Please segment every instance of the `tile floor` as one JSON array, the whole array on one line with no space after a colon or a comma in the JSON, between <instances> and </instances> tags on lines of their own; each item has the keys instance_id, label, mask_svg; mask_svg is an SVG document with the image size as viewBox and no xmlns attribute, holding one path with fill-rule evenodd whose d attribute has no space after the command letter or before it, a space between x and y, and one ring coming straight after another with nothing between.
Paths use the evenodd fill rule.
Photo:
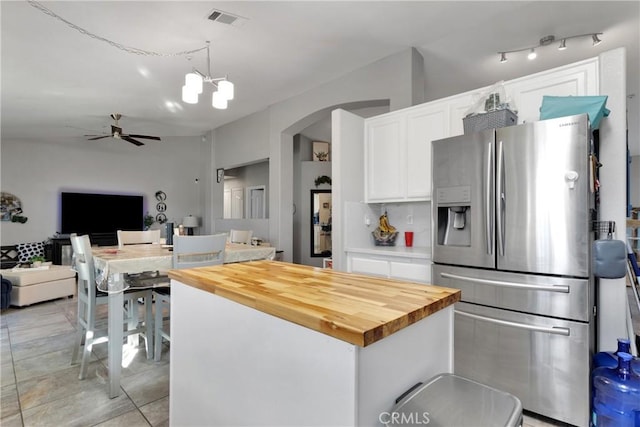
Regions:
<instances>
[{"instance_id":1,"label":"tile floor","mask_svg":"<svg viewBox=\"0 0 640 427\"><path fill-rule=\"evenodd\" d=\"M78 380L79 366L70 364L75 333L75 319L77 304L76 299L61 299L24 308L11 308L3 311L0 317L1 332L0 339L0 374L1 396L0 423L3 427L24 426L169 426L169 354L167 346L160 362L146 359L144 345L129 352L130 362L127 367L123 368L121 386L123 393L117 398L109 399L107 393L107 343L94 346L93 359L89 365L87 379ZM101 315L106 317L106 305Z\"/></svg>"},{"instance_id":2,"label":"tile floor","mask_svg":"<svg viewBox=\"0 0 640 427\"><path fill-rule=\"evenodd\" d=\"M136 354L124 354L124 360L130 356L131 362L123 369L121 385L123 392L118 398L109 399L107 393L107 343L94 346L94 357L88 369L88 378L78 381L79 365L70 365L75 331L76 299L60 299L23 308L10 308L0 313L0 376L1 396L0 423L3 427L22 426L169 426L169 352L166 343L161 362L146 359L146 353L142 345ZM562 425L525 415L524 427L543 427ZM104 309L101 315L107 317Z\"/></svg>"}]
</instances>

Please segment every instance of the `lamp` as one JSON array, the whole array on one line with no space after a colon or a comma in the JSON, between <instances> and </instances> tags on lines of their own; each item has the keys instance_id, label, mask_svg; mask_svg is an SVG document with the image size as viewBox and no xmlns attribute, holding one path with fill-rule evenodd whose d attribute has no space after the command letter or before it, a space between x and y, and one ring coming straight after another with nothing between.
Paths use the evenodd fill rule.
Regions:
<instances>
[{"instance_id":1,"label":"lamp","mask_svg":"<svg viewBox=\"0 0 640 427\"><path fill-rule=\"evenodd\" d=\"M188 235L192 235L194 234L193 229L199 226L199 222L197 217L190 215L189 216L185 216L182 221L182 226L187 229L187 233Z\"/></svg>"},{"instance_id":2,"label":"lamp","mask_svg":"<svg viewBox=\"0 0 640 427\"><path fill-rule=\"evenodd\" d=\"M234 99L234 84L227 79L227 76L218 78L211 77L210 44L208 40L206 45L208 66L206 75L195 68L185 75L185 84L182 88L182 99L184 103L195 104L198 102L198 96L203 93L203 83L211 83L215 89L212 96L212 106L217 109L227 109L228 101Z\"/></svg>"},{"instance_id":3,"label":"lamp","mask_svg":"<svg viewBox=\"0 0 640 427\"><path fill-rule=\"evenodd\" d=\"M529 52L527 56L528 59L532 60L536 58L536 49L553 43L557 38L553 35L549 35L540 39L538 45L506 51L501 51L497 53L500 55L500 63L504 63L507 62L507 54L512 53L527 51ZM597 36L601 36L603 33L600 32L596 33L592 33L568 36L560 38L560 44L557 50L564 50L567 48L566 41L571 39L587 37L591 37L594 46L601 44L601 39Z\"/></svg>"}]
</instances>

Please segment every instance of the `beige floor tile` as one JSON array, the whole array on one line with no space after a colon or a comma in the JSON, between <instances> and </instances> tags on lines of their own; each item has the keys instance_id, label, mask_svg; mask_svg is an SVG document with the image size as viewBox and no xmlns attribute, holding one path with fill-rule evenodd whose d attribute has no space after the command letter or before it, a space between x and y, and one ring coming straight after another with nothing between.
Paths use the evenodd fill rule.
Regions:
<instances>
[{"instance_id":1,"label":"beige floor tile","mask_svg":"<svg viewBox=\"0 0 640 427\"><path fill-rule=\"evenodd\" d=\"M109 420L136 408L131 401L124 393L113 399L109 398L105 388L100 388L69 395L63 398L31 408L22 411L25 427L32 426L85 426L94 425Z\"/></svg>"},{"instance_id":2,"label":"beige floor tile","mask_svg":"<svg viewBox=\"0 0 640 427\"><path fill-rule=\"evenodd\" d=\"M66 350L72 349L74 345L76 333L74 332L67 332L67 333L35 339L15 344L12 344L11 349L14 361L24 360L25 359L42 355L53 351Z\"/></svg>"},{"instance_id":3,"label":"beige floor tile","mask_svg":"<svg viewBox=\"0 0 640 427\"><path fill-rule=\"evenodd\" d=\"M38 356L15 361L14 364L16 379L19 382L45 375L49 375L53 372L69 368L71 366L72 348L59 350L43 354Z\"/></svg>"},{"instance_id":4,"label":"beige floor tile","mask_svg":"<svg viewBox=\"0 0 640 427\"><path fill-rule=\"evenodd\" d=\"M140 407L140 411L144 414L145 418L149 421L152 426L156 427L158 426L169 425L169 398L168 396Z\"/></svg>"},{"instance_id":5,"label":"beige floor tile","mask_svg":"<svg viewBox=\"0 0 640 427\"><path fill-rule=\"evenodd\" d=\"M62 399L69 395L92 391L100 391L106 394L107 392L106 370L98 361L94 361L89 366L87 370L88 373L86 378L82 380L78 379L80 369L80 365L70 366L67 369L59 370L27 380L19 382L17 386L21 406L23 410L31 408L60 399ZM98 376L96 371L101 372Z\"/></svg>"},{"instance_id":6,"label":"beige floor tile","mask_svg":"<svg viewBox=\"0 0 640 427\"><path fill-rule=\"evenodd\" d=\"M9 329L11 344L14 345L37 339L75 332L75 328L64 315L59 315L51 323L37 324L33 324L28 327L16 327L10 326Z\"/></svg>"},{"instance_id":7,"label":"beige floor tile","mask_svg":"<svg viewBox=\"0 0 640 427\"><path fill-rule=\"evenodd\" d=\"M20 413L20 408L18 400L18 396L16 386L17 385L13 384L2 388L0 392L0 413L3 418L15 415Z\"/></svg>"},{"instance_id":8,"label":"beige floor tile","mask_svg":"<svg viewBox=\"0 0 640 427\"><path fill-rule=\"evenodd\" d=\"M139 407L162 398L169 396L169 365L161 365L155 368L133 375L122 378L121 383L122 387L135 404Z\"/></svg>"},{"instance_id":9,"label":"beige floor tile","mask_svg":"<svg viewBox=\"0 0 640 427\"><path fill-rule=\"evenodd\" d=\"M151 425L140 412L138 408L121 415L96 425L95 427L120 427L124 426L131 427L147 427Z\"/></svg>"}]
</instances>

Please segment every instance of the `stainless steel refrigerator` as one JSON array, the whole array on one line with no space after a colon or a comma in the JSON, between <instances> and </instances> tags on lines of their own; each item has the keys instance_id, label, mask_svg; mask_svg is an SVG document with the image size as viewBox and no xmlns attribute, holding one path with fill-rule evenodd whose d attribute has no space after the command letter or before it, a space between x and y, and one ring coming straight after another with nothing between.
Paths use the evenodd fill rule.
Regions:
<instances>
[{"instance_id":1,"label":"stainless steel refrigerator","mask_svg":"<svg viewBox=\"0 0 640 427\"><path fill-rule=\"evenodd\" d=\"M589 383L591 359L595 343L595 290L591 270L592 220L595 216L591 151L592 143L588 118L586 114L496 129L432 142L432 234L433 284L462 289L462 298L455 308L454 372L513 394L521 400L524 409L571 424L585 426L589 425L590 388Z\"/></svg>"}]
</instances>

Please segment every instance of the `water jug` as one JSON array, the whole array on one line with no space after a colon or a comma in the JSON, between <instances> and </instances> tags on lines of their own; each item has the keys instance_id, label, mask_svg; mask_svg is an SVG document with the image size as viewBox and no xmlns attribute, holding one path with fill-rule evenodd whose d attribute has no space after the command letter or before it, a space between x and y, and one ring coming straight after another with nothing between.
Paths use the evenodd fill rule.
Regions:
<instances>
[{"instance_id":1,"label":"water jug","mask_svg":"<svg viewBox=\"0 0 640 427\"><path fill-rule=\"evenodd\" d=\"M617 342L618 346L615 352L607 351L609 352L599 352L593 356L593 369L603 366L608 367L616 367L618 364L618 353L623 352L631 354L630 347L630 340L625 338L618 338ZM631 362L631 368L636 374L640 375L640 358L633 358Z\"/></svg>"},{"instance_id":2,"label":"water jug","mask_svg":"<svg viewBox=\"0 0 640 427\"><path fill-rule=\"evenodd\" d=\"M629 353L618 353L618 364L615 368L605 367L600 367L593 371L593 380L594 394L592 414L592 426L597 427L640 427L640 377L632 371L630 365L633 358Z\"/></svg>"},{"instance_id":3,"label":"water jug","mask_svg":"<svg viewBox=\"0 0 640 427\"><path fill-rule=\"evenodd\" d=\"M604 352L599 352L593 356L593 369L603 366L610 367L616 367L618 364L618 358L617 354L621 352L630 353L630 340L623 338L617 338L617 349L615 352L609 351Z\"/></svg>"}]
</instances>

